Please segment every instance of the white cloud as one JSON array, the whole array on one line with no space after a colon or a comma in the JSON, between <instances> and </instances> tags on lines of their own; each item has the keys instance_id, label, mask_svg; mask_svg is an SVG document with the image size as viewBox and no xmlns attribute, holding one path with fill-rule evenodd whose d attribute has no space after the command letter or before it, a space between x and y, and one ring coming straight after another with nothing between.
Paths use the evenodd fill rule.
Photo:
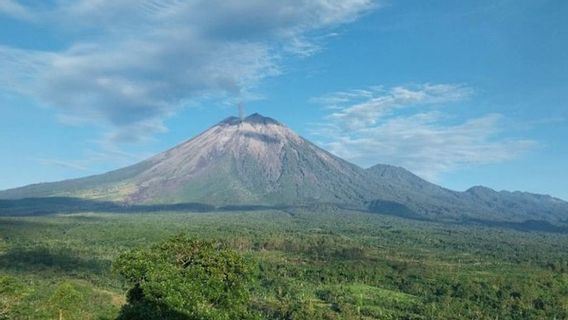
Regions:
<instances>
[{"instance_id":1,"label":"white cloud","mask_svg":"<svg viewBox=\"0 0 568 320\"><path fill-rule=\"evenodd\" d=\"M332 94L315 100L337 110L328 117L331 120L340 125L347 130L361 129L375 124L381 119L389 115L399 109L411 107L416 104L427 105L438 104L460 100L466 98L471 94L472 90L468 87L456 85L438 84L436 85L428 84L412 87L414 88L402 87L395 87L387 91L381 87L372 87L368 89L337 92Z\"/></svg>"},{"instance_id":2,"label":"white cloud","mask_svg":"<svg viewBox=\"0 0 568 320\"><path fill-rule=\"evenodd\" d=\"M413 87L377 88L339 92L313 100L325 106L331 105L331 113L327 118L328 122L317 127L313 133L323 140L321 144L333 153L366 167L379 163L393 164L404 167L426 178L434 180L441 173L451 171L466 166L487 164L510 160L535 146L535 141L523 139L503 138L499 129L502 116L498 114L490 114L456 123L451 123L452 117L438 108L450 102L458 102L470 96L473 92L470 88L460 85L435 85L428 84Z\"/></svg>"},{"instance_id":3,"label":"white cloud","mask_svg":"<svg viewBox=\"0 0 568 320\"><path fill-rule=\"evenodd\" d=\"M0 13L31 21L64 37L70 44L67 48L48 52L41 52L0 46L0 82L5 90L17 91L55 109L64 122L79 125L89 124L113 131L104 135L116 141L135 141L165 130L163 121L189 101L205 97L223 97L247 93L263 79L280 73L281 60L290 54L309 55L318 51L319 46L311 36L316 31L329 32L328 28L349 22L376 6L372 0L296 0L270 1L258 0L236 1L209 0L197 1L163 0L81 0L77 1L61 0L48 4L32 6L23 2L0 0Z\"/></svg>"},{"instance_id":4,"label":"white cloud","mask_svg":"<svg viewBox=\"0 0 568 320\"><path fill-rule=\"evenodd\" d=\"M22 5L18 2L14 0L0 0L0 14L3 14L21 19L28 20L33 16L26 7Z\"/></svg>"}]
</instances>

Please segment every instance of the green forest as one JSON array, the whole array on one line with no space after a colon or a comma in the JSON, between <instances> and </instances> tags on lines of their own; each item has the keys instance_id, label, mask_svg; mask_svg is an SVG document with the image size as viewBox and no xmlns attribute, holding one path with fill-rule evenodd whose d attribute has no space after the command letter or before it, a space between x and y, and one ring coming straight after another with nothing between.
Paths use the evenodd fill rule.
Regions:
<instances>
[{"instance_id":1,"label":"green forest","mask_svg":"<svg viewBox=\"0 0 568 320\"><path fill-rule=\"evenodd\" d=\"M21 217L0 217L0 319L500 319L568 319L568 233L526 231L503 227L453 223L437 223L321 206L316 208L217 212L79 213Z\"/></svg>"}]
</instances>

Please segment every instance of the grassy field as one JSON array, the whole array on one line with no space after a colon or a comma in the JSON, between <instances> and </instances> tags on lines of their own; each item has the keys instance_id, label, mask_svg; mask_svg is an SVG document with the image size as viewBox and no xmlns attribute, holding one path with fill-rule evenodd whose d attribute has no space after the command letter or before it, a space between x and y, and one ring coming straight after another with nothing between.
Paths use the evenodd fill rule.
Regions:
<instances>
[{"instance_id":1,"label":"grassy field","mask_svg":"<svg viewBox=\"0 0 568 320\"><path fill-rule=\"evenodd\" d=\"M568 319L568 234L524 232L507 229L414 221L381 215L341 210L330 207L310 210L198 213L169 212L134 214L89 213L25 217L0 217L0 319L57 319L59 310L65 309L65 319L115 319L125 301L126 285L120 277L112 272L112 263L117 256L134 248L146 247L181 233L197 238L221 241L240 252L257 266L252 303L264 318L281 319ZM61 301L61 291L74 293Z\"/></svg>"}]
</instances>

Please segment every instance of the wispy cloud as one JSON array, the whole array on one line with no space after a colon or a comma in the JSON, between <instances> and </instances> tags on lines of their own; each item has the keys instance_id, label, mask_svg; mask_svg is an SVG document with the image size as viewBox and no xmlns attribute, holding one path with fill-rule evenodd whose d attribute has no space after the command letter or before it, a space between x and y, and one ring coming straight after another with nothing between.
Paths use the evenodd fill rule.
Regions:
<instances>
[{"instance_id":1,"label":"wispy cloud","mask_svg":"<svg viewBox=\"0 0 568 320\"><path fill-rule=\"evenodd\" d=\"M47 157L37 157L35 161L44 166L53 166L60 167L76 171L89 172L93 167L108 166L106 167L121 166L125 166L149 158L152 154L144 153L133 153L125 152L115 145L111 143L106 138L99 141L92 141L93 145L98 145L98 148L90 148L84 151L81 157L74 159L63 159Z\"/></svg>"},{"instance_id":2,"label":"wispy cloud","mask_svg":"<svg viewBox=\"0 0 568 320\"><path fill-rule=\"evenodd\" d=\"M262 0L230 1L129 0L123 1L101 0L57 1L44 4L10 0L0 0L0 13L43 26L52 32L65 35L71 44L64 49L47 52L34 51L0 46L0 82L5 90L17 91L55 109L66 124L99 126L112 131L104 136L115 141L135 141L165 130L164 119L173 114L189 101L203 97L223 97L245 93L251 90L264 78L278 75L281 71L281 62L289 55L311 55L318 51L317 31L328 32L330 28L353 20L376 6L373 0L302 0L266 1Z\"/></svg>"},{"instance_id":3,"label":"wispy cloud","mask_svg":"<svg viewBox=\"0 0 568 320\"><path fill-rule=\"evenodd\" d=\"M88 169L87 167L83 165L83 161L73 161L54 159L44 158L40 158L36 160L39 164L47 166L55 166L73 170L82 171L87 171Z\"/></svg>"},{"instance_id":4,"label":"wispy cloud","mask_svg":"<svg viewBox=\"0 0 568 320\"><path fill-rule=\"evenodd\" d=\"M0 0L0 14L4 14L21 19L27 20L33 17L33 14L25 6L14 0Z\"/></svg>"},{"instance_id":5,"label":"wispy cloud","mask_svg":"<svg viewBox=\"0 0 568 320\"><path fill-rule=\"evenodd\" d=\"M338 92L322 97L314 99L314 101L323 104L331 109L337 109L328 118L347 130L362 129L366 127L374 125L380 120L399 109L408 108L417 105L432 105L461 100L466 98L473 92L470 88L459 85L435 84L425 84L420 86L410 87L395 87L388 90L381 87L373 87L365 89Z\"/></svg>"},{"instance_id":6,"label":"wispy cloud","mask_svg":"<svg viewBox=\"0 0 568 320\"><path fill-rule=\"evenodd\" d=\"M467 86L442 84L425 84L411 87L398 87L387 89L378 87L334 93L312 100L329 108L330 114L326 117L327 122L316 127L312 132L320 138L322 144L334 153L363 166L369 166L379 163L393 164L403 166L426 178L434 180L441 173L458 169L467 166L494 163L513 159L535 146L537 142L526 139L504 138L500 128L502 114L488 114L456 123L450 113L439 107L465 100L472 95L473 90Z\"/></svg>"}]
</instances>

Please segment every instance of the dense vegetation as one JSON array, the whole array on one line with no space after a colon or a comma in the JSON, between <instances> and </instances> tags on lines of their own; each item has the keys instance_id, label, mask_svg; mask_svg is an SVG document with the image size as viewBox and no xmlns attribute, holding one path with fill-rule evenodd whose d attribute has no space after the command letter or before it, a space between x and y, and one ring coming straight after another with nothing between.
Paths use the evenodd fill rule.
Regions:
<instances>
[{"instance_id":1,"label":"dense vegetation","mask_svg":"<svg viewBox=\"0 0 568 320\"><path fill-rule=\"evenodd\" d=\"M128 292L128 304L124 306L119 317L121 319L228 319L253 319L255 312L250 310L249 303L250 289L249 283L252 276L252 264L248 262L236 252L213 242L191 239L184 236L179 236L148 249L138 249L120 256L115 263L115 269L134 286Z\"/></svg>"},{"instance_id":2,"label":"dense vegetation","mask_svg":"<svg viewBox=\"0 0 568 320\"><path fill-rule=\"evenodd\" d=\"M152 303L164 297L163 286L141 291L132 288L144 288L140 280L159 276L148 271L148 266L136 265L137 261L153 261L159 269L169 270L166 283L177 286L175 291L187 290L188 302L175 295L161 301L170 301L182 314L222 292L231 292L218 301L233 301L237 309L218 310L208 318L227 318L228 314L276 319L568 319L568 235L560 233L528 232L478 225L440 224L365 213L345 211L330 207L308 210L205 213L174 212L129 214L85 213L27 217L0 217L0 319L108 319L123 317L142 303ZM204 257L214 257L214 264L239 276L238 286L227 289L225 280L212 281L212 291L191 293L213 266L206 263L182 273L171 259L172 251L203 247Z\"/></svg>"}]
</instances>

